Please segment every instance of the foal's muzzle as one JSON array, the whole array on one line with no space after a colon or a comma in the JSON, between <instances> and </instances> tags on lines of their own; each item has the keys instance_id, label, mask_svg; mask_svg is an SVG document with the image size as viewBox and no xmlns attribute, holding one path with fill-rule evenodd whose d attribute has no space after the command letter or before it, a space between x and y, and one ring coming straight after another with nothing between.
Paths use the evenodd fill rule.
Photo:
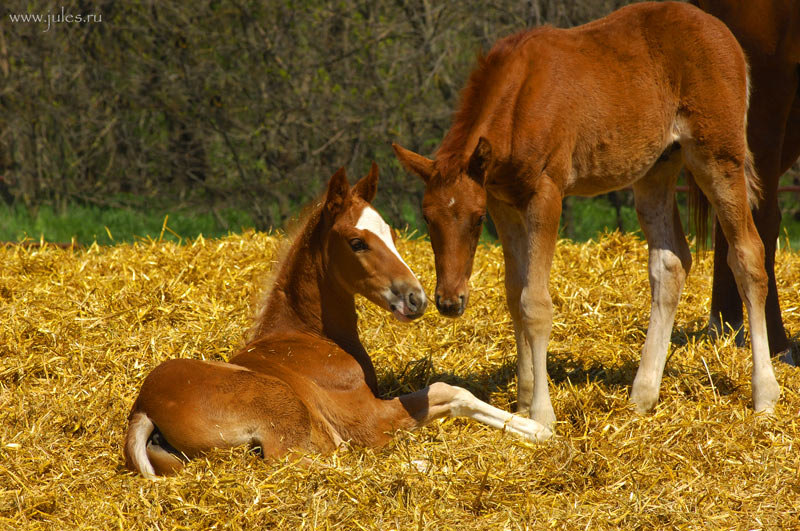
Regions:
<instances>
[{"instance_id":1,"label":"foal's muzzle","mask_svg":"<svg viewBox=\"0 0 800 531\"><path fill-rule=\"evenodd\" d=\"M408 322L423 315L427 306L427 297L422 287L418 283L398 282L391 285L391 295L387 297L390 309L397 319L403 322Z\"/></svg>"},{"instance_id":2,"label":"foal's muzzle","mask_svg":"<svg viewBox=\"0 0 800 531\"><path fill-rule=\"evenodd\" d=\"M464 312L466 305L466 295L458 295L453 297L443 298L437 293L435 297L436 306L440 314L449 317L460 317Z\"/></svg>"}]
</instances>

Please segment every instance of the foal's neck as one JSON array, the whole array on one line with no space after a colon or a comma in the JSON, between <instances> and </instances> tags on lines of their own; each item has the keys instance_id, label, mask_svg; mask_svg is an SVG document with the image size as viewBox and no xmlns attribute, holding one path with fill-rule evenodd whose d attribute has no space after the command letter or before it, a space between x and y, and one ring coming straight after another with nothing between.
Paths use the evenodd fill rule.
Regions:
<instances>
[{"instance_id":1,"label":"foal's neck","mask_svg":"<svg viewBox=\"0 0 800 531\"><path fill-rule=\"evenodd\" d=\"M329 275L322 254L322 221L313 215L307 227L293 243L278 274L269 297L254 329L251 340L255 340L274 333L300 332L333 342L349 353L358 357L366 354L359 340L354 296L341 288Z\"/></svg>"}]
</instances>

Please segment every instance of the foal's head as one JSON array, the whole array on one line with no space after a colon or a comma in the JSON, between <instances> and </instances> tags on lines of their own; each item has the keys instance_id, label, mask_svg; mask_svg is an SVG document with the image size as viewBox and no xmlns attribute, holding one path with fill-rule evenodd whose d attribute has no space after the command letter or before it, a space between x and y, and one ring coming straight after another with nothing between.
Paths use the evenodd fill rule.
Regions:
<instances>
[{"instance_id":1,"label":"foal's head","mask_svg":"<svg viewBox=\"0 0 800 531\"><path fill-rule=\"evenodd\" d=\"M400 256L395 246L393 231L370 204L377 192L378 169L374 162L369 173L350 188L343 167L331 177L322 211L326 228L323 245L325 265L329 274L350 294L360 294L379 306L392 312L398 320L409 321L423 315L427 305L427 298L418 280Z\"/></svg>"},{"instance_id":2,"label":"foal's head","mask_svg":"<svg viewBox=\"0 0 800 531\"><path fill-rule=\"evenodd\" d=\"M486 172L491 153L489 142L481 137L472 155L464 163L454 165L432 160L393 144L396 155L407 170L420 176L425 183L425 189L422 205L423 215L427 225L435 260L437 279L435 298L437 308L442 315L456 318L464 313L469 297L468 281L472 270L474 256L486 214L486 192L484 186Z\"/></svg>"}]
</instances>

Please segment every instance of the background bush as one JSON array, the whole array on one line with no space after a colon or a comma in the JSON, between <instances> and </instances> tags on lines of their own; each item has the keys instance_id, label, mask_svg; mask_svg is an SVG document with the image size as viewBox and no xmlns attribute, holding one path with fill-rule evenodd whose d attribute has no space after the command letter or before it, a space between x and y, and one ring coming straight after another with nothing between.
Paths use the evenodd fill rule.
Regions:
<instances>
[{"instance_id":1,"label":"background bush","mask_svg":"<svg viewBox=\"0 0 800 531\"><path fill-rule=\"evenodd\" d=\"M371 160L376 160L384 173L377 205L396 225L418 227L421 184L401 170L390 149L391 140L425 154L433 153L447 129L461 89L480 49L487 49L498 38L526 27L547 23L567 27L600 17L629 2L625 0L514 0L439 2L428 0L284 0L116 2L78 1L64 8L67 14L100 16L100 22L53 24L11 21L21 14L59 16L63 9L44 2L4 2L0 12L0 193L5 201L36 214L42 205L59 214L73 205L140 210L154 207L192 210L213 216L221 227L231 227L230 209L241 210L257 229L281 225L301 205L321 192L323 183L339 166L347 166L353 179L365 173ZM566 234L573 236L578 222L566 208ZM631 205L630 193L616 196L619 206Z\"/></svg>"}]
</instances>

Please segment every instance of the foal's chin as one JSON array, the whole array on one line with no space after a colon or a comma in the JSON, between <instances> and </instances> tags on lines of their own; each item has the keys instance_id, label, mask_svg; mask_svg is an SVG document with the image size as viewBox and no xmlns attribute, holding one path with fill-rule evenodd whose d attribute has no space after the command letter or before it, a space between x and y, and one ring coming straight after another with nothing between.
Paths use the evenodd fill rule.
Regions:
<instances>
[{"instance_id":1,"label":"foal's chin","mask_svg":"<svg viewBox=\"0 0 800 531\"><path fill-rule=\"evenodd\" d=\"M404 313L401 311L396 309L391 312L397 320L403 323L408 323L422 316L422 313Z\"/></svg>"},{"instance_id":2,"label":"foal's chin","mask_svg":"<svg viewBox=\"0 0 800 531\"><path fill-rule=\"evenodd\" d=\"M397 320L403 323L408 323L422 316L425 311L411 311L405 304L402 303L398 304L390 304L388 309Z\"/></svg>"},{"instance_id":3,"label":"foal's chin","mask_svg":"<svg viewBox=\"0 0 800 531\"><path fill-rule=\"evenodd\" d=\"M464 313L467 305L461 305L459 306L445 306L437 307L440 314L445 317L455 319L461 317Z\"/></svg>"}]
</instances>

